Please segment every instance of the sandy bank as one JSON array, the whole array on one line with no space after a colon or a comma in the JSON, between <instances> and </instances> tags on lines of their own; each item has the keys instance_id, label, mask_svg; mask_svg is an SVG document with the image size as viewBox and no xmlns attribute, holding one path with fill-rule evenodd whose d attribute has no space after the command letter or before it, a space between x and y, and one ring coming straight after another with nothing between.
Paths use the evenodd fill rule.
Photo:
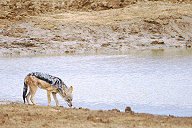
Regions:
<instances>
[{"instance_id":1,"label":"sandy bank","mask_svg":"<svg viewBox=\"0 0 192 128\"><path fill-rule=\"evenodd\" d=\"M136 113L128 111L129 112L120 112L116 110L106 111L99 110L95 111L87 109L79 108L74 108L72 109L60 107L53 107L39 106L27 105L16 103L6 105L4 104L0 104L0 127L58 127L56 128L63 127L85 127L83 128L92 127L123 127L121 128L128 127L141 127L146 128L144 127L150 128L154 127L159 128L159 127L170 128L172 127L177 128L191 128L192 124L192 117L181 117L165 116L161 116L148 114Z\"/></svg>"},{"instance_id":2,"label":"sandy bank","mask_svg":"<svg viewBox=\"0 0 192 128\"><path fill-rule=\"evenodd\" d=\"M79 11L72 9L57 10L45 13L39 13L35 15L26 15L15 23L16 16L10 15L14 17L13 20L9 17L0 18L0 56L13 56L18 55L22 56L31 55L62 55L70 53L98 53L102 52L106 53L113 52L123 52L132 49L156 49L186 47L191 47L192 43L192 4L188 3L154 2L149 1L147 2L137 2L133 4L128 4L125 6L112 9L96 11L91 10L83 11Z\"/></svg>"}]
</instances>

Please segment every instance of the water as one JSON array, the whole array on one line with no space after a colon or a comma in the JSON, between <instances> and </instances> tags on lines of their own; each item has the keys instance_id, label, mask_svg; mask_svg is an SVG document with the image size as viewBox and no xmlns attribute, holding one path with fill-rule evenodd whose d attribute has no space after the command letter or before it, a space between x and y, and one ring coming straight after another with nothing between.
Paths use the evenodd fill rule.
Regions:
<instances>
[{"instance_id":1,"label":"water","mask_svg":"<svg viewBox=\"0 0 192 128\"><path fill-rule=\"evenodd\" d=\"M73 103L74 107L83 107L96 110L100 109L105 110L116 108L124 112L125 106L131 106L132 110L140 113L142 112L156 114L182 116L192 116L192 49L170 49L168 50L155 50L133 51L124 54L92 55L80 55L37 57L27 57L21 58L17 57L7 58L0 58L0 78L1 82L0 87L0 99L4 99L14 101L19 101L23 102L22 99L23 84L24 78L28 73L36 71L41 72L48 73L52 75L60 77L65 82L68 87L72 85L74 88L74 98ZM38 89L34 99L38 105L47 105L47 95L45 90ZM58 94L59 104L67 107L66 103ZM55 103L52 96L52 105L55 105Z\"/></svg>"}]
</instances>

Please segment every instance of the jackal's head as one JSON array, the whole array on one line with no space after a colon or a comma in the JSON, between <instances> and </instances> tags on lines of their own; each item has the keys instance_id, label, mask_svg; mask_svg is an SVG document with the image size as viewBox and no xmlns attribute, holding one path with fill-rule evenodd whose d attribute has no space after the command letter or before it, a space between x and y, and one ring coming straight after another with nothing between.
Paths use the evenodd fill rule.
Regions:
<instances>
[{"instance_id":1,"label":"jackal's head","mask_svg":"<svg viewBox=\"0 0 192 128\"><path fill-rule=\"evenodd\" d=\"M71 86L68 90L68 92L64 87L63 89L65 93L65 96L63 97L64 99L67 103L69 107L72 107L73 93L73 87Z\"/></svg>"}]
</instances>

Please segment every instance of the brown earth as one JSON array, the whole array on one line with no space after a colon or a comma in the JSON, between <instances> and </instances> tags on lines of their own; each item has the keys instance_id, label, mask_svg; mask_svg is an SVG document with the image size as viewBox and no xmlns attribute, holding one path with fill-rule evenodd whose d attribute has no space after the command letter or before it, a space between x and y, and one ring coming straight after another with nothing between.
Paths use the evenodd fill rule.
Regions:
<instances>
[{"instance_id":1,"label":"brown earth","mask_svg":"<svg viewBox=\"0 0 192 128\"><path fill-rule=\"evenodd\" d=\"M0 56L13 56L18 55L22 56L35 55L62 55L70 53L94 53L125 52L131 49L155 49L186 47L191 47L192 43L192 7L191 0L153 0L149 1L137 0L60 0L2 0L0 3Z\"/></svg>"},{"instance_id":2,"label":"brown earth","mask_svg":"<svg viewBox=\"0 0 192 128\"><path fill-rule=\"evenodd\" d=\"M66 127L75 128L83 128L98 127L123 128L133 127L138 128L176 128L192 128L192 117L185 117L163 116L155 115L140 113L135 113L131 111L124 112L120 112L116 109L108 111L97 110L97 111L81 108L72 108L72 109L61 107L53 107L39 106L27 105L16 103L12 103L10 104L0 104L0 127L5 128L10 128L14 127L15 128L20 127L18 128L31 127L53 127L58 128L62 127L62 128Z\"/></svg>"}]
</instances>

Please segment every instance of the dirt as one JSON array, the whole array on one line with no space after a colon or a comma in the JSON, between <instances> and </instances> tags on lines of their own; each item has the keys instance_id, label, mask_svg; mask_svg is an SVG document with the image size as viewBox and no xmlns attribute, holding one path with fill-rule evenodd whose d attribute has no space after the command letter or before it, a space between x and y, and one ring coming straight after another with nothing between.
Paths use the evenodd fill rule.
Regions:
<instances>
[{"instance_id":1,"label":"dirt","mask_svg":"<svg viewBox=\"0 0 192 128\"><path fill-rule=\"evenodd\" d=\"M191 47L192 43L192 7L191 0L153 0L149 1L135 0L95 0L97 1L89 0L43 0L2 0L0 3L0 56L19 56L42 55L63 55L71 53L77 54L80 53L98 53L121 52L125 52L131 49L159 49L185 47Z\"/></svg>"},{"instance_id":2,"label":"dirt","mask_svg":"<svg viewBox=\"0 0 192 128\"><path fill-rule=\"evenodd\" d=\"M0 104L0 127L4 128L15 127L51 127L55 127L59 128L68 127L72 128L81 127L85 128L92 127L116 127L123 128L128 127L145 128L161 128L159 127L168 128L172 127L177 128L192 128L192 117L177 117L171 116L155 115L140 113L135 113L132 111L121 112L116 109L111 110L107 111L99 110L95 111L83 108L72 108L56 107L38 106L28 105L17 103L12 103L10 104Z\"/></svg>"}]
</instances>

